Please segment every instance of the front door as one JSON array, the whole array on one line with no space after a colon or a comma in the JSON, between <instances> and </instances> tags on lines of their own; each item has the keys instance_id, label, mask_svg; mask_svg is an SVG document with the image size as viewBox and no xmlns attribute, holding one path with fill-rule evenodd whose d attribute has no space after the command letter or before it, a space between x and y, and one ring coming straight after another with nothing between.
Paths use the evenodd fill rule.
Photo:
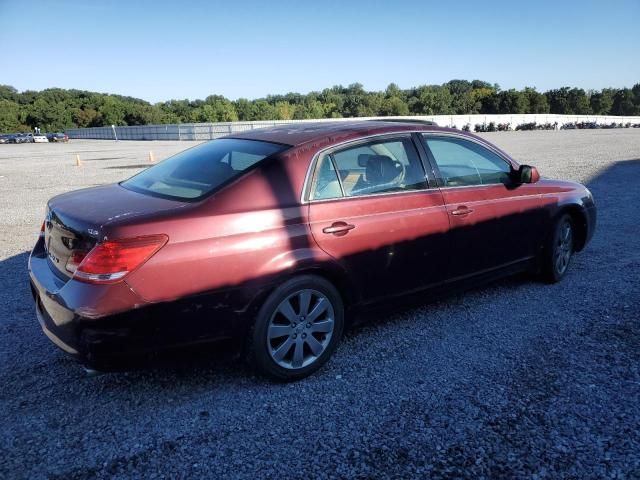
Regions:
<instances>
[{"instance_id":1,"label":"front door","mask_svg":"<svg viewBox=\"0 0 640 480\"><path fill-rule=\"evenodd\" d=\"M511 164L496 153L477 142L455 136L440 136L433 134L422 134L427 152L441 179L441 188L451 224L451 242L452 250L449 277L454 279L523 261L533 257L540 242L542 211L539 207L539 196L534 185L516 184L513 179Z\"/></svg>"}]
</instances>

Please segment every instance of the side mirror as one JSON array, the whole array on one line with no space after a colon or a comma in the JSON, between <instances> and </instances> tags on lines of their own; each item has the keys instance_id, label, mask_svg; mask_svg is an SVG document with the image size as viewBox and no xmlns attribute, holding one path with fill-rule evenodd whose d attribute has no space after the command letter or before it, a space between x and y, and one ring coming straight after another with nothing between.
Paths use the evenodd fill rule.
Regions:
<instances>
[{"instance_id":1,"label":"side mirror","mask_svg":"<svg viewBox=\"0 0 640 480\"><path fill-rule=\"evenodd\" d=\"M515 176L516 180L520 183L534 183L539 182L540 176L536 168L532 166L526 165L520 165L519 169L515 172Z\"/></svg>"}]
</instances>

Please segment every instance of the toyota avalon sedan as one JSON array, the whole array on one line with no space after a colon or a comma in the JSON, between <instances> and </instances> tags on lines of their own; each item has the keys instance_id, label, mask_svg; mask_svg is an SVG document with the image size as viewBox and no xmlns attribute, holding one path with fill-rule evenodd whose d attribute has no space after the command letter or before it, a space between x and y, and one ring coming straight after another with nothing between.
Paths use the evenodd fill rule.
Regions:
<instances>
[{"instance_id":1,"label":"toyota avalon sedan","mask_svg":"<svg viewBox=\"0 0 640 480\"><path fill-rule=\"evenodd\" d=\"M37 317L46 335L60 348L96 369L119 357L223 339L240 339L247 357L261 373L283 380L299 379L317 370L334 352L344 330L362 310L399 298L435 298L452 288L475 285L518 272L536 272L551 283L563 279L573 254L582 250L594 234L596 210L591 193L581 184L541 178L534 166L521 165L491 143L471 134L422 123L367 121L302 123L249 131L204 143L182 152L118 184L101 186L59 195L48 202L45 220L28 264Z\"/></svg>"}]
</instances>

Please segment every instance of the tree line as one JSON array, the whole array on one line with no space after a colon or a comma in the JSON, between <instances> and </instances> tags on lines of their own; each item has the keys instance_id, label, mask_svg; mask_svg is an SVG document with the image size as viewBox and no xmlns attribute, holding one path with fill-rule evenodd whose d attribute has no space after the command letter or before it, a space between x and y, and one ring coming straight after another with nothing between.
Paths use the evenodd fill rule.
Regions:
<instances>
[{"instance_id":1,"label":"tree line","mask_svg":"<svg viewBox=\"0 0 640 480\"><path fill-rule=\"evenodd\" d=\"M381 116L460 114L514 114L533 113L619 115L640 115L640 82L631 88L605 88L600 91L566 87L540 92L533 88L501 90L499 85L477 80L452 80L441 85L424 85L402 90L393 82L383 91L366 91L361 84L355 83L345 87L340 85L306 94L291 93L252 100L245 99L231 100L219 95L211 95L202 100L171 100L154 104L132 97L58 88L19 92L12 86L0 85L0 132L28 131L38 126L42 131L61 131L67 128L121 125L300 119Z\"/></svg>"}]
</instances>

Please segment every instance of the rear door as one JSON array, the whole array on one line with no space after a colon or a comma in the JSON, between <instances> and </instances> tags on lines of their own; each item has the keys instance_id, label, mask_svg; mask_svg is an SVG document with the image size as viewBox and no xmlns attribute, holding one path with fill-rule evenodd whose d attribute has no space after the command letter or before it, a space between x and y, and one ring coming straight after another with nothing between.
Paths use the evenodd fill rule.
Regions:
<instances>
[{"instance_id":1,"label":"rear door","mask_svg":"<svg viewBox=\"0 0 640 480\"><path fill-rule=\"evenodd\" d=\"M360 287L362 296L365 301L415 290L444 280L448 244L446 240L449 222L442 195L437 188L429 189L426 175L411 136L411 135L375 137L324 152L318 157L308 193L310 223L313 236L318 245L347 269Z\"/></svg>"},{"instance_id":2,"label":"rear door","mask_svg":"<svg viewBox=\"0 0 640 480\"><path fill-rule=\"evenodd\" d=\"M451 224L451 240L452 252L449 277L456 278L485 271L532 258L540 241L542 212L539 207L539 197L535 186L527 184L516 184L513 180L511 163L496 152L473 140L453 135L422 134L424 145L439 181Z\"/></svg>"}]
</instances>

